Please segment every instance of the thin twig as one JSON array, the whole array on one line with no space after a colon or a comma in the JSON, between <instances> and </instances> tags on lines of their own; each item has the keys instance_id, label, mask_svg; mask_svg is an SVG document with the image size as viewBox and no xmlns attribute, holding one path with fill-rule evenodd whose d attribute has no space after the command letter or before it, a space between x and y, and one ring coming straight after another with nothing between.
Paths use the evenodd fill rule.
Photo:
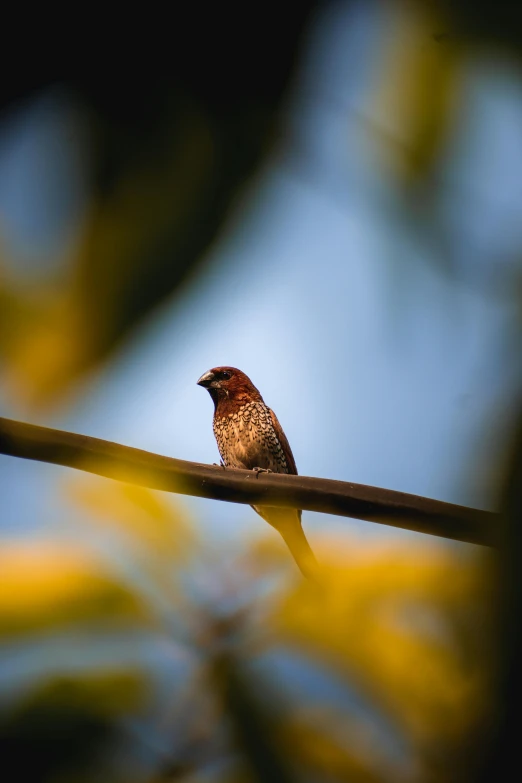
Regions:
<instances>
[{"instance_id":1,"label":"thin twig","mask_svg":"<svg viewBox=\"0 0 522 783\"><path fill-rule=\"evenodd\" d=\"M475 544L493 546L497 543L500 517L497 513L469 508L404 493L336 480L276 474L264 474L257 479L252 471L232 470L167 457L92 437L0 418L0 453L16 457L61 465L160 490L237 503L296 507L305 510L355 518Z\"/></svg>"}]
</instances>

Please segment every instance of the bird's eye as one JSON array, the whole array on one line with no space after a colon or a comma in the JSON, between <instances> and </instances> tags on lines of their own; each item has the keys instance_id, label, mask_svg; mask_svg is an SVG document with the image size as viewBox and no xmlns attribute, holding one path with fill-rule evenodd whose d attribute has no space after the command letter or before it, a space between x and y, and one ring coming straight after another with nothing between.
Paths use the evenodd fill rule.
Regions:
<instances>
[{"instance_id":1,"label":"bird's eye","mask_svg":"<svg viewBox=\"0 0 522 783\"><path fill-rule=\"evenodd\" d=\"M221 374L222 378L224 379L228 379L231 377L231 373L227 371L223 371Z\"/></svg>"}]
</instances>

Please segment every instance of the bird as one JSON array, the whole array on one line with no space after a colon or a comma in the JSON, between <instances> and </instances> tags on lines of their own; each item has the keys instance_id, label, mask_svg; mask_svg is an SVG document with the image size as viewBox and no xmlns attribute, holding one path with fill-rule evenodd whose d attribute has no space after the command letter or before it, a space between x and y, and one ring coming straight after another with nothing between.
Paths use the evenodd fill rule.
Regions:
<instances>
[{"instance_id":1,"label":"bird","mask_svg":"<svg viewBox=\"0 0 522 783\"><path fill-rule=\"evenodd\" d=\"M245 373L235 367L219 366L206 372L197 380L197 385L207 389L214 404L213 430L221 459L221 464L224 468L254 470L258 476L262 471L297 475L296 463L289 443L275 414L265 403L259 391ZM318 564L303 531L301 521L302 511L297 509L258 505L251 507L282 536L302 574L309 579L316 581Z\"/></svg>"}]
</instances>

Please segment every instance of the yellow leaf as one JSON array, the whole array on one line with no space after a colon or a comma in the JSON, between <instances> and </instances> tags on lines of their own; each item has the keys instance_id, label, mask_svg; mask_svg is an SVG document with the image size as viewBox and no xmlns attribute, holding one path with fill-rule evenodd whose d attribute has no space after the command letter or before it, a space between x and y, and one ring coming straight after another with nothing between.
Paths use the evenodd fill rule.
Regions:
<instances>
[{"instance_id":1,"label":"yellow leaf","mask_svg":"<svg viewBox=\"0 0 522 783\"><path fill-rule=\"evenodd\" d=\"M339 566L339 548L323 571L323 590L315 595L301 587L288 595L274 616L275 628L281 638L305 650L328 666L333 664L339 673L354 680L383 711L400 723L413 739L422 744L437 740L450 743L463 736L488 707L488 689L492 663L485 652L491 620L487 586L492 589L492 572L482 557L457 555L454 550L427 539L427 544L392 544L387 548L353 542L342 552L343 564Z\"/></svg>"},{"instance_id":2,"label":"yellow leaf","mask_svg":"<svg viewBox=\"0 0 522 783\"><path fill-rule=\"evenodd\" d=\"M421 4L413 2L395 3L390 33L383 48L380 72L380 82L374 97L374 112L381 118L380 122L389 132L388 143L381 147L388 163L405 179L417 179L429 174L454 119L458 99L460 64L462 57L461 47L454 40L441 42L434 33L447 27L444 17L434 13L433 4Z\"/></svg>"},{"instance_id":3,"label":"yellow leaf","mask_svg":"<svg viewBox=\"0 0 522 783\"><path fill-rule=\"evenodd\" d=\"M163 560L171 566L173 562L188 561L197 539L194 522L188 518L188 514L179 501L164 493L132 484L89 476L76 476L67 482L67 491L71 499L89 513L91 521L97 521L116 529L133 539L141 547L145 547L148 553Z\"/></svg>"},{"instance_id":4,"label":"yellow leaf","mask_svg":"<svg viewBox=\"0 0 522 783\"><path fill-rule=\"evenodd\" d=\"M45 541L19 542L4 542L0 550L0 634L30 632L67 623L108 619L112 622L145 617L144 610L136 596L119 584L93 555L80 547Z\"/></svg>"}]
</instances>

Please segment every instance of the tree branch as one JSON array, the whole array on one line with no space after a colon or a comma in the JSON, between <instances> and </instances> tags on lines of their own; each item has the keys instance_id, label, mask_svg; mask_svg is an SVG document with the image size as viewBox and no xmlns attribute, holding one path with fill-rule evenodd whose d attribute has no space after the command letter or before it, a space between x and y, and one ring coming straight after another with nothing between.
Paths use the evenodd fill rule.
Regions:
<instances>
[{"instance_id":1,"label":"tree branch","mask_svg":"<svg viewBox=\"0 0 522 783\"><path fill-rule=\"evenodd\" d=\"M471 543L495 546L501 516L493 512L478 510L399 492L334 480L277 474L264 474L257 478L252 471L232 470L167 457L87 436L0 418L0 453L12 456L66 466L155 489L237 503L285 506L382 523L401 528Z\"/></svg>"}]
</instances>

